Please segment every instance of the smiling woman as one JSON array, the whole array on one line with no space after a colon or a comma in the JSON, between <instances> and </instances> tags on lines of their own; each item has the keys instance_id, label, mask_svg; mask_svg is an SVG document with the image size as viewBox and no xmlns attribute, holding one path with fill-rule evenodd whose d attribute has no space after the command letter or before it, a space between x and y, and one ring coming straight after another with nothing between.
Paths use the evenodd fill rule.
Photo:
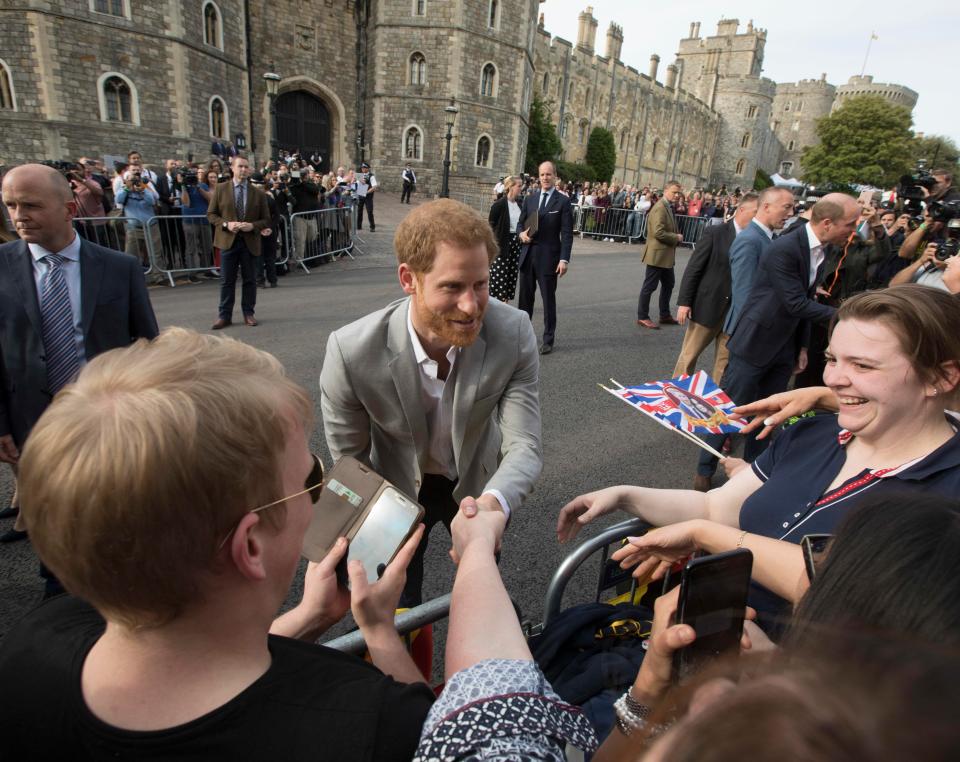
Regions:
<instances>
[{"instance_id":1,"label":"smiling woman","mask_svg":"<svg viewBox=\"0 0 960 762\"><path fill-rule=\"evenodd\" d=\"M781 433L768 450L721 487L706 493L624 486L610 488L580 496L562 509L557 526L560 541L572 538L583 524L618 508L662 527L631 541L633 548L619 553L626 566L637 565L636 576L662 576L672 563L699 549L714 553L745 546L754 552L754 579L780 597L795 601L803 589L803 562L798 544L804 535L834 532L838 522L866 496L929 492L949 496L960 494L960 422L946 410L955 409L960 372L960 299L924 286L903 286L855 295L839 309L830 342L825 378L838 413L805 418ZM783 609L783 603L758 590L751 603L769 614Z\"/></svg>"}]
</instances>

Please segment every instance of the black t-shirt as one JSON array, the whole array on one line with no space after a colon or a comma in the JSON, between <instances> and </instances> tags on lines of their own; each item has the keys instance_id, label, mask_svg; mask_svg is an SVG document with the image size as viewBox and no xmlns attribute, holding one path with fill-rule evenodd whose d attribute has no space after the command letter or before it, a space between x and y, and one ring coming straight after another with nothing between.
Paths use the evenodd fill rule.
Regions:
<instances>
[{"instance_id":1,"label":"black t-shirt","mask_svg":"<svg viewBox=\"0 0 960 762\"><path fill-rule=\"evenodd\" d=\"M161 731L127 731L110 726L96 718L86 706L81 693L81 670L87 654L104 630L104 621L91 606L65 595L42 604L11 630L0 645L0 758L15 760L179 760L255 760L259 762L410 760L418 743L421 727L433 700L432 691L424 685L399 684L365 661L324 647L270 635L271 666L262 677L228 703L191 722Z\"/></svg>"}]
</instances>

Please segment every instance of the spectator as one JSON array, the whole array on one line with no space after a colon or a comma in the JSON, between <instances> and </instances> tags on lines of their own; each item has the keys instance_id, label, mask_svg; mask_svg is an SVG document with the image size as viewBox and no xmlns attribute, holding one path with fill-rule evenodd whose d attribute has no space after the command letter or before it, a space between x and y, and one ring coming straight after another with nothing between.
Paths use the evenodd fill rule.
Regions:
<instances>
[{"instance_id":1,"label":"spectator","mask_svg":"<svg viewBox=\"0 0 960 762\"><path fill-rule=\"evenodd\" d=\"M165 164L165 171L158 179L155 187L159 197L158 212L163 218L159 222L164 257L165 269L178 269L185 265L180 259L180 254L186 250L185 237L181 218L182 214L181 207L182 201L183 173L176 159L166 159Z\"/></svg>"},{"instance_id":2,"label":"spectator","mask_svg":"<svg viewBox=\"0 0 960 762\"><path fill-rule=\"evenodd\" d=\"M687 214L692 217L699 217L703 203L702 195L700 191L695 191L692 195L687 207Z\"/></svg>"},{"instance_id":3,"label":"spectator","mask_svg":"<svg viewBox=\"0 0 960 762\"><path fill-rule=\"evenodd\" d=\"M155 210L159 197L153 186L147 179L146 170L138 170L134 168L125 173L121 188L116 194L116 203L121 208L123 217L127 218L125 251L138 259L146 271L151 265L150 250L159 253L161 249L160 233L156 224L148 224L155 215ZM147 235L151 239L148 246ZM156 278L162 279L157 273Z\"/></svg>"},{"instance_id":4,"label":"spectator","mask_svg":"<svg viewBox=\"0 0 960 762\"><path fill-rule=\"evenodd\" d=\"M78 231L85 239L109 248L118 248L111 245L107 223L103 187L93 177L93 166L81 162L78 169L68 172L66 176L74 195L77 206L77 217L84 221L75 224Z\"/></svg>"},{"instance_id":5,"label":"spectator","mask_svg":"<svg viewBox=\"0 0 960 762\"><path fill-rule=\"evenodd\" d=\"M300 264L304 258L314 256L318 254L315 248L315 242L318 236L318 211L320 207L320 189L312 174L306 174L299 170L294 170L291 174L287 189L292 206L293 236L294 240L293 259L293 266Z\"/></svg>"},{"instance_id":6,"label":"spectator","mask_svg":"<svg viewBox=\"0 0 960 762\"><path fill-rule=\"evenodd\" d=\"M3 718L4 752L14 758L69 759L85 748L102 757L240 759L264 747L276 759L408 760L432 697L391 623L406 564L421 535L419 530L372 587L360 562L350 563L351 594L337 586L335 568L348 547L341 539L322 563L308 565L301 604L274 620L293 577L323 479L321 462L307 449L313 406L306 392L288 379L274 357L238 342L172 328L155 340L99 356L88 364L77 382L58 396L34 429L21 461L21 489L30 532L40 555L62 579L72 595L51 600L26 617L4 638L0 659L0 680L7 710ZM366 638L374 665L312 644L319 635L350 608ZM54 480L49 475L69 454L70 467Z\"/></svg>"},{"instance_id":7,"label":"spectator","mask_svg":"<svg viewBox=\"0 0 960 762\"><path fill-rule=\"evenodd\" d=\"M505 302L510 302L515 296L519 271L518 264L521 245L517 230L521 209L518 199L523 181L519 177L508 176L503 179L506 195L493 203L490 210L488 219L497 239L499 254L490 267L489 292L491 296Z\"/></svg>"},{"instance_id":8,"label":"spectator","mask_svg":"<svg viewBox=\"0 0 960 762\"><path fill-rule=\"evenodd\" d=\"M216 175L211 172L201 181L195 169L181 188L181 199L183 230L185 238L185 268L192 270L208 269L212 260L212 228L206 216L211 192L209 183L212 178L216 184ZM199 276L191 272L188 276L189 282L200 282Z\"/></svg>"},{"instance_id":9,"label":"spectator","mask_svg":"<svg viewBox=\"0 0 960 762\"><path fill-rule=\"evenodd\" d=\"M127 177L137 174L141 176L145 185L150 185L156 193L157 176L152 170L148 169L143 166L142 157L139 151L134 150L129 152L127 158L128 164L122 173L119 171L113 181L112 188L115 199L125 184ZM121 202L116 201L118 208Z\"/></svg>"},{"instance_id":10,"label":"spectator","mask_svg":"<svg viewBox=\"0 0 960 762\"><path fill-rule=\"evenodd\" d=\"M256 259L257 273L257 286L264 287L268 282L270 288L277 288L276 252L278 236L281 224L279 207L272 190L266 187L264 175L255 172L251 177L251 183L264 191L266 196L270 215L270 222L268 227L262 230L261 256Z\"/></svg>"},{"instance_id":11,"label":"spectator","mask_svg":"<svg viewBox=\"0 0 960 762\"><path fill-rule=\"evenodd\" d=\"M951 296L919 285L860 293L840 306L830 340L827 371L823 374L840 414L803 419L786 430L752 465L737 472L725 485L706 493L618 486L578 497L562 509L558 523L558 539L571 539L584 524L619 507L661 528L636 541L640 575L665 571L669 563L699 548L713 553L744 546L755 552L754 575L768 590L783 598L794 599L803 564L797 544L805 534L833 532L842 517L867 496L888 495L893 492L955 495L960 487L960 435L943 413L955 408L960 377L960 335L954 329L960 322L960 303ZM764 591L754 594L755 605L767 612L781 611L783 605Z\"/></svg>"}]
</instances>

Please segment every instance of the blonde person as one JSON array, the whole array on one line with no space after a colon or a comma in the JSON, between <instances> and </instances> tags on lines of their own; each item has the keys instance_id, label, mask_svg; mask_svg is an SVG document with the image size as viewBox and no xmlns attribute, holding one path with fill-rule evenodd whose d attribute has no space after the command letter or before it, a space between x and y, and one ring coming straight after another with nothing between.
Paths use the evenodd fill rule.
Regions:
<instances>
[{"instance_id":1,"label":"blonde person","mask_svg":"<svg viewBox=\"0 0 960 762\"><path fill-rule=\"evenodd\" d=\"M301 549L323 481L322 463L308 448L314 404L271 355L227 338L171 328L155 340L98 356L56 398L33 430L20 461L20 489L34 547L71 593L46 602L15 625L0 647L0 692L4 753L12 759L72 759L81 754L98 758L343 760L410 760L432 697L393 626L393 612L420 530L371 587L360 562L350 562L351 592L337 585L336 567L348 548L342 537L323 561L307 566L301 603L277 618L298 565ZM317 637L350 609L366 637L373 664L313 644Z\"/></svg>"}]
</instances>

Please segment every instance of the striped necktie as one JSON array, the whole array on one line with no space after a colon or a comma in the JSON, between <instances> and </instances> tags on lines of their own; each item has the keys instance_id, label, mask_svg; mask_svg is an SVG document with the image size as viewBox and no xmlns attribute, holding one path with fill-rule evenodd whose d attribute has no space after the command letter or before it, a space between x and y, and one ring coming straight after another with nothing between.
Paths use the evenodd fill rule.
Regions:
<instances>
[{"instance_id":1,"label":"striped necktie","mask_svg":"<svg viewBox=\"0 0 960 762\"><path fill-rule=\"evenodd\" d=\"M41 259L47 264L47 270L41 280L41 291L40 298L43 346L45 351L49 389L53 395L76 377L80 367L75 340L73 315L65 275L62 268L66 258L56 254L48 254Z\"/></svg>"},{"instance_id":2,"label":"striped necktie","mask_svg":"<svg viewBox=\"0 0 960 762\"><path fill-rule=\"evenodd\" d=\"M236 193L235 202L237 218L238 221L243 221L245 212L244 184L239 182L236 186Z\"/></svg>"}]
</instances>

